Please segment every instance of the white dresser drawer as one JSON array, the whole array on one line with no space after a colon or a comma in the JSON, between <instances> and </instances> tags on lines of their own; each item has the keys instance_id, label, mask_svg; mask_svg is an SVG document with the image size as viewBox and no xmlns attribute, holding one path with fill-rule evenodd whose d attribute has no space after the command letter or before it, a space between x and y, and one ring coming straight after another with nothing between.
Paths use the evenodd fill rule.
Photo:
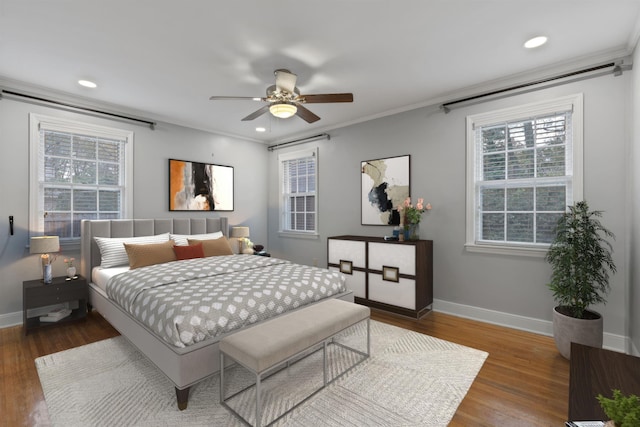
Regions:
<instances>
[{"instance_id":1,"label":"white dresser drawer","mask_svg":"<svg viewBox=\"0 0 640 427\"><path fill-rule=\"evenodd\" d=\"M412 245L406 245L383 243L377 243L371 242L369 245L369 261L368 268L371 270L376 270L383 271L383 266L399 268L399 274L415 276L416 272L416 248Z\"/></svg>"},{"instance_id":2,"label":"white dresser drawer","mask_svg":"<svg viewBox=\"0 0 640 427\"><path fill-rule=\"evenodd\" d=\"M352 274L345 274L346 280L346 285L349 290L353 291L353 296L361 298L366 298L366 273L362 271L357 271L353 270ZM330 270L340 271L338 267L329 267Z\"/></svg>"},{"instance_id":3,"label":"white dresser drawer","mask_svg":"<svg viewBox=\"0 0 640 427\"><path fill-rule=\"evenodd\" d=\"M398 282L387 281L383 280L381 275L377 274L369 273L368 277L369 281L369 300L375 301L387 304L414 310L416 309L416 296L415 292L416 284L415 280L400 278Z\"/></svg>"},{"instance_id":4,"label":"white dresser drawer","mask_svg":"<svg viewBox=\"0 0 640 427\"><path fill-rule=\"evenodd\" d=\"M337 239L330 239L328 242L328 263L340 265L340 261L346 261L351 262L353 267L364 268L366 267L366 242L362 241L341 240Z\"/></svg>"}]
</instances>

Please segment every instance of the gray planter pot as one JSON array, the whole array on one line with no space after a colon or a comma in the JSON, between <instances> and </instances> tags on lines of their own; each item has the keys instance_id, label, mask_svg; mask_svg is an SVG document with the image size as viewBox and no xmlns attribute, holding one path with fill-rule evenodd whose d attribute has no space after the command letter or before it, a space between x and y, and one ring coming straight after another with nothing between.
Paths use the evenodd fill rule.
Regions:
<instances>
[{"instance_id":1,"label":"gray planter pot","mask_svg":"<svg viewBox=\"0 0 640 427\"><path fill-rule=\"evenodd\" d=\"M595 319L580 319L565 315L559 312L556 306L553 311L553 330L556 347L565 359L570 359L570 355L571 343L574 342L598 348L602 348L603 340L603 317L598 313L590 310L588 311L594 314Z\"/></svg>"}]
</instances>

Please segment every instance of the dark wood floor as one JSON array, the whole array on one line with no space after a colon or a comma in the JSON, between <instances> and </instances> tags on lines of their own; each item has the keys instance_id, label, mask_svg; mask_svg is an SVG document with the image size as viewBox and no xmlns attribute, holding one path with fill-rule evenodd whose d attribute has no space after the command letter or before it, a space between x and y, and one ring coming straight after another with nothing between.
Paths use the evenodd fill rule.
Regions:
<instances>
[{"instance_id":1,"label":"dark wood floor","mask_svg":"<svg viewBox=\"0 0 640 427\"><path fill-rule=\"evenodd\" d=\"M414 320L382 312L376 311L371 315L374 319L488 352L489 356L453 418L451 426L562 426L567 415L568 405L569 363L557 352L552 338L469 320L440 313L430 313L420 320ZM0 369L0 425L13 426L48 425L48 416L34 361L37 357L119 335L99 314L92 312L86 321L35 331L24 337L20 327L0 329L0 354L2 362Z\"/></svg>"}]
</instances>

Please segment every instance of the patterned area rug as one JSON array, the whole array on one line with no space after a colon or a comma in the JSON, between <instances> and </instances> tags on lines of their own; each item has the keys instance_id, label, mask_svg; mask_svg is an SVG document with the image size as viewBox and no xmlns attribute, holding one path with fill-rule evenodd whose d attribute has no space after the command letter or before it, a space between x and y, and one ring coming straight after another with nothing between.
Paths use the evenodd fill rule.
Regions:
<instances>
[{"instance_id":1,"label":"patterned area rug","mask_svg":"<svg viewBox=\"0 0 640 427\"><path fill-rule=\"evenodd\" d=\"M371 357L341 377L290 413L276 422L275 426L447 426L488 355L484 352L371 320ZM237 426L244 425L219 404L219 385L217 375L192 387L186 411L178 411L173 387L169 380L123 337L117 337L42 357L35 360L52 424L59 426L169 426ZM322 352L317 352L265 380L265 414L263 420L269 422L322 384ZM332 378L359 360L359 356L338 346L330 346L329 360ZM230 385L226 396L250 384L251 376L240 368L232 368L224 372ZM253 423L253 388L230 401L231 406ZM346 332L339 341L365 350L365 328L358 326Z\"/></svg>"}]
</instances>

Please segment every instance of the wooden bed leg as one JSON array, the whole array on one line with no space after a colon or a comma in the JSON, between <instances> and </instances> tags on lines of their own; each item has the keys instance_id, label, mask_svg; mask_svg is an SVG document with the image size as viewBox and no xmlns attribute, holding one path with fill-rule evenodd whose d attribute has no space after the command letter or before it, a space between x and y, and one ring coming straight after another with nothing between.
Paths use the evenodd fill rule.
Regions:
<instances>
[{"instance_id":1,"label":"wooden bed leg","mask_svg":"<svg viewBox=\"0 0 640 427\"><path fill-rule=\"evenodd\" d=\"M184 389L178 389L177 387L175 388L176 394L178 407L181 411L186 409L188 404L188 400L190 388L188 387Z\"/></svg>"}]
</instances>

